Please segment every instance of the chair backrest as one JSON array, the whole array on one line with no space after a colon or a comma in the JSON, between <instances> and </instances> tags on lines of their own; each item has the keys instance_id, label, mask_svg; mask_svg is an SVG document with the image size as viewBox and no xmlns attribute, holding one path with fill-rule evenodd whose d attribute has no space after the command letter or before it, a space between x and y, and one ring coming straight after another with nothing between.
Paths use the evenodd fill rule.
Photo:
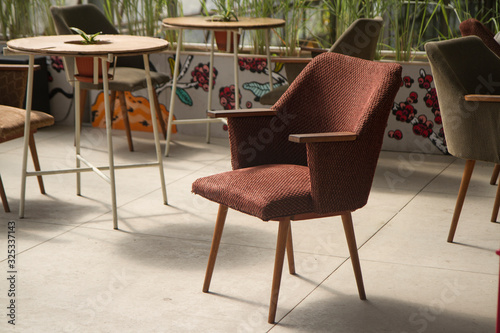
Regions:
<instances>
[{"instance_id":1,"label":"chair backrest","mask_svg":"<svg viewBox=\"0 0 500 333\"><path fill-rule=\"evenodd\" d=\"M487 28L484 24L476 19L472 18L461 22L459 28L463 37L472 35L477 36L482 40L484 44L492 50L496 55L500 57L500 44L495 40L495 36L493 32Z\"/></svg>"},{"instance_id":2,"label":"chair backrest","mask_svg":"<svg viewBox=\"0 0 500 333\"><path fill-rule=\"evenodd\" d=\"M106 17L102 11L96 6L92 4L85 4L81 5L61 6L52 6L50 9L52 17L54 21L56 32L59 35L76 34L69 27L76 27L84 31L88 34L96 33L101 31L104 34L119 34L119 32L111 22ZM125 57L119 57L117 61L117 66L124 67L144 68L143 60L142 56L129 56ZM71 65L72 62L66 62L67 65Z\"/></svg>"},{"instance_id":3,"label":"chair backrest","mask_svg":"<svg viewBox=\"0 0 500 333\"><path fill-rule=\"evenodd\" d=\"M376 50L380 34L384 23L382 17L376 17L374 18L361 18L354 21L335 42L328 51L355 57L367 60L372 60L375 58ZM293 81L303 69L306 65L295 64L292 66L285 66L287 78L289 82ZM312 51L312 56L316 57L319 53Z\"/></svg>"},{"instance_id":4,"label":"chair backrest","mask_svg":"<svg viewBox=\"0 0 500 333\"><path fill-rule=\"evenodd\" d=\"M23 107L25 96L28 71L28 65L14 65L0 64L0 105L5 105L19 108Z\"/></svg>"},{"instance_id":5,"label":"chair backrest","mask_svg":"<svg viewBox=\"0 0 500 333\"><path fill-rule=\"evenodd\" d=\"M320 202L317 212L330 212L339 209L356 209L366 203L382 143L384 132L389 114L401 81L401 65L393 63L379 63L328 52L314 58L294 81L280 99L272 108L278 112L275 118L265 120L253 119L254 126L250 128L248 123L230 118L228 124L233 166L234 169L264 164L293 164L315 166L311 174L313 198L325 198L328 202L315 199L315 203ZM289 134L322 133L327 132L353 132L359 135L355 141L326 144L300 144L289 142ZM340 196L349 196L353 205L332 207L331 191L339 191ZM255 154L250 160L246 152L247 147L255 147Z\"/></svg>"},{"instance_id":6,"label":"chair backrest","mask_svg":"<svg viewBox=\"0 0 500 333\"><path fill-rule=\"evenodd\" d=\"M368 60L373 60L375 56L378 41L383 25L383 20L380 16L373 18L361 18L354 21L336 41L328 51Z\"/></svg>"},{"instance_id":7,"label":"chair backrest","mask_svg":"<svg viewBox=\"0 0 500 333\"><path fill-rule=\"evenodd\" d=\"M500 163L500 103L492 103L466 102L464 96L468 94L500 94L500 58L476 36L469 36L446 41L426 43L425 47L433 75L439 101L445 137L450 154L464 159L481 160Z\"/></svg>"}]
</instances>

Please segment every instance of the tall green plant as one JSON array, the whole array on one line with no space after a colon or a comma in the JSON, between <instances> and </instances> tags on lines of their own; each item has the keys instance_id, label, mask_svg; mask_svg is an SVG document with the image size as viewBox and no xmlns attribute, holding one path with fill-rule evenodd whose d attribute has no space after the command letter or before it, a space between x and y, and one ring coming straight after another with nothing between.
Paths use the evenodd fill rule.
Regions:
<instances>
[{"instance_id":1,"label":"tall green plant","mask_svg":"<svg viewBox=\"0 0 500 333\"><path fill-rule=\"evenodd\" d=\"M161 20L165 17L173 17L182 15L182 8L180 0L103 0L103 5L107 18L117 26L121 33L136 35L156 36L160 35L161 29Z\"/></svg>"},{"instance_id":2,"label":"tall green plant","mask_svg":"<svg viewBox=\"0 0 500 333\"><path fill-rule=\"evenodd\" d=\"M53 34L54 30L50 13L50 6L55 5L62 5L66 2L63 0L2 0L0 3L0 35L5 39L9 39L46 34Z\"/></svg>"}]
</instances>

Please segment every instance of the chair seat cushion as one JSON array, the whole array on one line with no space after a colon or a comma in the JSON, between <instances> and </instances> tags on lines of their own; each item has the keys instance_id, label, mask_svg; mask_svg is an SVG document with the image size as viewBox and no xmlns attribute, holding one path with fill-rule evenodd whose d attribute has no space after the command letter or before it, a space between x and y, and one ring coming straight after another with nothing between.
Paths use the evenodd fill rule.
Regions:
<instances>
[{"instance_id":1,"label":"chair seat cushion","mask_svg":"<svg viewBox=\"0 0 500 333\"><path fill-rule=\"evenodd\" d=\"M286 84L276 88L260 97L260 101L259 102L264 105L274 105L284 93L288 88L289 86L290 85Z\"/></svg>"},{"instance_id":2,"label":"chair seat cushion","mask_svg":"<svg viewBox=\"0 0 500 333\"><path fill-rule=\"evenodd\" d=\"M282 217L313 212L310 183L309 169L304 166L285 164L272 164L240 169L198 179L193 183L192 188L193 193L198 194L210 200L237 210L260 218L265 221Z\"/></svg>"},{"instance_id":3,"label":"chair seat cushion","mask_svg":"<svg viewBox=\"0 0 500 333\"><path fill-rule=\"evenodd\" d=\"M109 81L109 89L112 91L135 91L140 89L147 88L147 82L144 69L125 67L116 67L115 70L113 79ZM162 73L150 71L153 86L161 85L169 81L169 76ZM103 89L102 82L97 85L87 82L81 82L80 86L83 89ZM113 73L113 69L111 68L109 73Z\"/></svg>"},{"instance_id":4,"label":"chair seat cushion","mask_svg":"<svg viewBox=\"0 0 500 333\"><path fill-rule=\"evenodd\" d=\"M3 105L0 105L0 142L8 141L20 137L24 136L24 129L26 110ZM54 124L54 118L50 115L43 112L36 111L32 111L30 117L31 131L35 131L39 128L49 126Z\"/></svg>"}]
</instances>

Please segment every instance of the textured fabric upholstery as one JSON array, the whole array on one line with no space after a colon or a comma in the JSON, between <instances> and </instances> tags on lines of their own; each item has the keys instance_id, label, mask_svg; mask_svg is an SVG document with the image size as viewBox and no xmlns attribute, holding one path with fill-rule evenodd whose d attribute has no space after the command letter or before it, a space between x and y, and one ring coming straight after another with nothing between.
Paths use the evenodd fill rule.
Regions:
<instances>
[{"instance_id":1,"label":"textured fabric upholstery","mask_svg":"<svg viewBox=\"0 0 500 333\"><path fill-rule=\"evenodd\" d=\"M0 65L0 142L8 141L20 137L24 136L25 110L21 109L23 105L25 96L27 78L28 66L8 65ZM31 130L35 131L39 128L52 125L54 124L54 118L50 115L42 112L32 111L30 120L31 124Z\"/></svg>"},{"instance_id":2,"label":"textured fabric upholstery","mask_svg":"<svg viewBox=\"0 0 500 333\"><path fill-rule=\"evenodd\" d=\"M21 108L23 104L25 97L27 77L27 70L17 70L15 66L1 65L0 68L0 105L6 105Z\"/></svg>"},{"instance_id":3,"label":"textured fabric upholstery","mask_svg":"<svg viewBox=\"0 0 500 333\"><path fill-rule=\"evenodd\" d=\"M485 25L476 19L472 18L464 21L460 24L459 28L463 37L472 35L477 36L482 40L484 44L492 50L496 55L500 57L500 46L499 41L495 40L495 36L492 31L488 29Z\"/></svg>"},{"instance_id":4,"label":"textured fabric upholstery","mask_svg":"<svg viewBox=\"0 0 500 333\"><path fill-rule=\"evenodd\" d=\"M254 117L236 117L228 119L228 125L233 171L199 179L193 183L192 191L208 199L266 220L303 213L325 214L355 210L366 204L381 146L388 115L401 82L401 66L397 64L378 63L333 53L325 53L313 59L274 106L278 116ZM289 134L322 133L327 132L355 132L358 136L356 141L300 144L288 141Z\"/></svg>"},{"instance_id":5,"label":"textured fabric upholstery","mask_svg":"<svg viewBox=\"0 0 500 333\"><path fill-rule=\"evenodd\" d=\"M380 16L375 18L361 18L354 21L329 49L329 52L333 52L368 60L373 60L375 56L378 41L383 24L383 20ZM265 105L273 105L290 85L286 84L262 96L260 102ZM298 63L285 63L285 69L288 82L292 82L304 68L306 64Z\"/></svg>"},{"instance_id":6,"label":"textured fabric upholstery","mask_svg":"<svg viewBox=\"0 0 500 333\"><path fill-rule=\"evenodd\" d=\"M446 41L427 43L425 47L430 63L439 100L445 136L449 152L454 156L469 160L479 160L500 163L500 115L498 103L476 102L466 102L464 96L468 94L475 94L500 95L500 58L487 47L478 36L469 36Z\"/></svg>"},{"instance_id":7,"label":"textured fabric upholstery","mask_svg":"<svg viewBox=\"0 0 500 333\"><path fill-rule=\"evenodd\" d=\"M23 109L2 105L0 105L0 143L24 136L25 112L27 112ZM31 111L30 119L31 131L35 131L40 128L52 125L54 124L54 118L50 115L43 112L35 111Z\"/></svg>"}]
</instances>

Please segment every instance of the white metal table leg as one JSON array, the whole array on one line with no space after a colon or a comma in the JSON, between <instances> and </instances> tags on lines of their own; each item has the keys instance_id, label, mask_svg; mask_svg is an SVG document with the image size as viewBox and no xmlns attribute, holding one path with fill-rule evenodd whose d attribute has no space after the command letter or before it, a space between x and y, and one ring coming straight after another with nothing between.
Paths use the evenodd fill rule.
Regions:
<instances>
[{"instance_id":1,"label":"white metal table leg","mask_svg":"<svg viewBox=\"0 0 500 333\"><path fill-rule=\"evenodd\" d=\"M73 83L74 81L75 109L75 144L76 168L81 168L81 163L78 157L81 153L81 119L80 115L82 111L80 107L80 101L81 97L80 92L80 81L74 79L74 73L72 73L71 76ZM81 175L78 171L76 174L76 193L79 197L81 194ZM76 68L76 59L75 62L73 68Z\"/></svg>"},{"instance_id":2,"label":"white metal table leg","mask_svg":"<svg viewBox=\"0 0 500 333\"><path fill-rule=\"evenodd\" d=\"M238 49L237 36L238 32L235 31L233 34L234 55L234 72L235 92L235 109L239 109L240 108L239 89L239 83L238 62Z\"/></svg>"},{"instance_id":3,"label":"white metal table leg","mask_svg":"<svg viewBox=\"0 0 500 333\"><path fill-rule=\"evenodd\" d=\"M26 191L27 165L28 149L29 145L30 129L30 122L32 103L33 84L34 66L34 54L29 54L29 60L28 79L26 97L26 106L25 121L24 136L23 157L22 164L21 187L20 199L19 212L19 218L23 218L24 216L25 197Z\"/></svg>"},{"instance_id":4,"label":"white metal table leg","mask_svg":"<svg viewBox=\"0 0 500 333\"><path fill-rule=\"evenodd\" d=\"M273 80L272 75L271 60L271 56L269 42L270 44L269 38L269 34L270 32L268 28L265 32L266 53L267 57L267 62L269 78L270 91L273 91Z\"/></svg>"},{"instance_id":5,"label":"white metal table leg","mask_svg":"<svg viewBox=\"0 0 500 333\"><path fill-rule=\"evenodd\" d=\"M212 109L212 101L213 83L213 79L214 57L214 50L215 46L214 41L214 35L215 35L214 31L212 31L211 36L211 46L209 70L209 88L208 93L207 110L211 111ZM208 121L206 125L207 126L206 137L206 142L210 144L210 124Z\"/></svg>"},{"instance_id":6,"label":"white metal table leg","mask_svg":"<svg viewBox=\"0 0 500 333\"><path fill-rule=\"evenodd\" d=\"M109 169L109 175L111 191L111 200L113 220L113 228L118 230L117 213L116 188L115 178L114 157L113 153L112 134L112 111L110 106L109 93L109 85L107 73L107 63L106 59L102 59L103 86L105 107L106 129L108 151Z\"/></svg>"},{"instance_id":7,"label":"white metal table leg","mask_svg":"<svg viewBox=\"0 0 500 333\"><path fill-rule=\"evenodd\" d=\"M171 95L168 120L167 127L167 134L165 152L165 156L168 156L171 138L173 122L174 109L176 94L177 84L179 72L180 52L182 41L183 31L181 28L179 31L177 44L175 64L174 66L173 81Z\"/></svg>"},{"instance_id":8,"label":"white metal table leg","mask_svg":"<svg viewBox=\"0 0 500 333\"><path fill-rule=\"evenodd\" d=\"M163 200L165 205L168 205L167 198L167 194L166 190L164 173L163 164L163 158L161 150L160 141L158 131L157 112L161 112L161 109L156 111L155 103L153 103L154 99L154 94L153 89L154 89L151 78L149 62L149 58L147 54L144 54L143 56L147 82L148 95L150 103L150 109L152 121L154 136L156 153L157 157L157 161L159 165L160 178L162 190Z\"/></svg>"}]
</instances>

